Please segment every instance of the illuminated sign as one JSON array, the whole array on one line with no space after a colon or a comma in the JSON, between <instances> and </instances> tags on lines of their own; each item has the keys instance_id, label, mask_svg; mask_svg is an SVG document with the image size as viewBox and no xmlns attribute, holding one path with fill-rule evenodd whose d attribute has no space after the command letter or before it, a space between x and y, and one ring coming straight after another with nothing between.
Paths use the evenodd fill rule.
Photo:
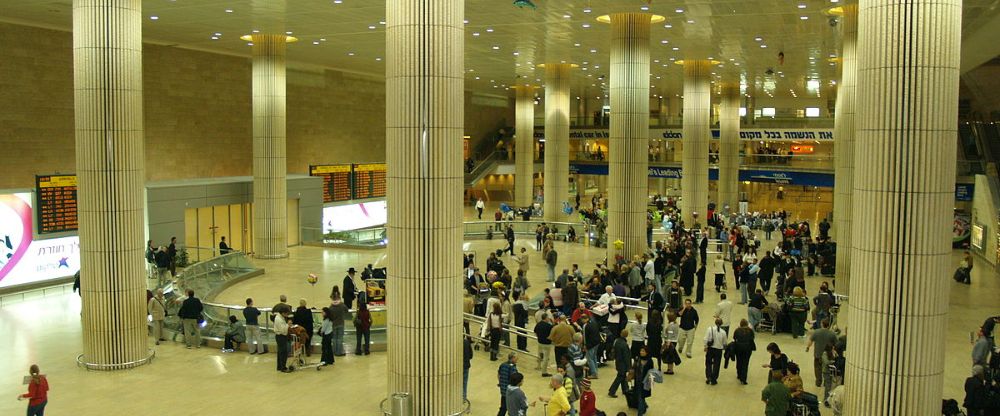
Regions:
<instances>
[{"instance_id":1,"label":"illuminated sign","mask_svg":"<svg viewBox=\"0 0 1000 416\"><path fill-rule=\"evenodd\" d=\"M79 269L79 240L76 236L42 240L35 240L33 235L31 197L30 193L0 194L0 288L39 282L74 275Z\"/></svg>"},{"instance_id":2,"label":"illuminated sign","mask_svg":"<svg viewBox=\"0 0 1000 416\"><path fill-rule=\"evenodd\" d=\"M353 199L361 199L377 197L385 197L386 193L386 163L375 163L371 164L353 164Z\"/></svg>"},{"instance_id":3,"label":"illuminated sign","mask_svg":"<svg viewBox=\"0 0 1000 416\"><path fill-rule=\"evenodd\" d=\"M78 230L77 195L77 177L73 175L46 175L36 177L37 207L37 214L38 234L44 234Z\"/></svg>"},{"instance_id":4,"label":"illuminated sign","mask_svg":"<svg viewBox=\"0 0 1000 416\"><path fill-rule=\"evenodd\" d=\"M386 200L336 206L323 207L323 233L353 230L383 225L387 222Z\"/></svg>"},{"instance_id":5,"label":"illuminated sign","mask_svg":"<svg viewBox=\"0 0 1000 416\"><path fill-rule=\"evenodd\" d=\"M351 165L346 164L342 165L314 165L309 167L310 176L317 176L323 178L323 199L325 203L340 201L345 201L351 199Z\"/></svg>"},{"instance_id":6,"label":"illuminated sign","mask_svg":"<svg viewBox=\"0 0 1000 416\"><path fill-rule=\"evenodd\" d=\"M782 129L748 128L739 130L740 140L790 141L801 140L829 141L834 139L833 129ZM570 140L587 139L606 139L611 137L608 129L572 129L569 134ZM649 139L683 140L683 129L649 129ZM534 135L535 139L544 139L544 129L536 129ZM712 129L710 138L717 139L721 136L719 129Z\"/></svg>"}]
</instances>

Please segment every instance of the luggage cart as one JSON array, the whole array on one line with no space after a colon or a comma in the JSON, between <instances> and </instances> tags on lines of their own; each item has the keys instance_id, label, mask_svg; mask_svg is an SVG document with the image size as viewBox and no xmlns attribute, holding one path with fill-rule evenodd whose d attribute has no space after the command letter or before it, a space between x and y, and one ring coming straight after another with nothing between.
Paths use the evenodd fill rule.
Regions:
<instances>
[{"instance_id":1,"label":"luggage cart","mask_svg":"<svg viewBox=\"0 0 1000 416\"><path fill-rule=\"evenodd\" d=\"M291 338L292 346L291 353L288 358L287 364L287 368L293 371L314 368L318 371L321 369L324 363L310 363L306 355L306 350L309 346L306 343L308 339L306 329L300 326L295 326L289 329L289 334Z\"/></svg>"}]
</instances>

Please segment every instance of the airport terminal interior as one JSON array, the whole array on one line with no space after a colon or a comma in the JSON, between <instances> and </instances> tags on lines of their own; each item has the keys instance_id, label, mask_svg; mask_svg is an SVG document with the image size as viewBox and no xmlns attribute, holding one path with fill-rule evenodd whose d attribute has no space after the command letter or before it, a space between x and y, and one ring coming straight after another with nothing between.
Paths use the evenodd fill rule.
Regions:
<instances>
[{"instance_id":1,"label":"airport terminal interior","mask_svg":"<svg viewBox=\"0 0 1000 416\"><path fill-rule=\"evenodd\" d=\"M1000 301L1000 0L0 0L0 306L0 414L147 415L237 414L435 416L463 415L1000 415L1000 351L994 339Z\"/></svg>"}]
</instances>

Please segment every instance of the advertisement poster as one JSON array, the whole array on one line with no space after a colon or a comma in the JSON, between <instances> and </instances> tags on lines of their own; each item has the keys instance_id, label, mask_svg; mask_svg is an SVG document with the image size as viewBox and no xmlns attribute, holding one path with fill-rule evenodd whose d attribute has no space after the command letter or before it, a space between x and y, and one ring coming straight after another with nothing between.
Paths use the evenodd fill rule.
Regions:
<instances>
[{"instance_id":1,"label":"advertisement poster","mask_svg":"<svg viewBox=\"0 0 1000 416\"><path fill-rule=\"evenodd\" d=\"M40 240L35 240L33 234L31 194L27 193L0 194L0 288L39 282L74 275L79 269L79 240L77 236Z\"/></svg>"},{"instance_id":2,"label":"advertisement poster","mask_svg":"<svg viewBox=\"0 0 1000 416\"><path fill-rule=\"evenodd\" d=\"M387 220L386 200L327 207L323 208L323 232L326 233L353 230L384 225Z\"/></svg>"}]
</instances>

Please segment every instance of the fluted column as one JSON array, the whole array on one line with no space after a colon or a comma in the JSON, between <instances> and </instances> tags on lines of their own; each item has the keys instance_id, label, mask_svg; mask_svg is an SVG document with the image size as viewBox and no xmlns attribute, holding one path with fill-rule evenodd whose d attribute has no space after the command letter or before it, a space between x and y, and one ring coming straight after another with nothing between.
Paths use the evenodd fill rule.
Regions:
<instances>
[{"instance_id":1,"label":"fluted column","mask_svg":"<svg viewBox=\"0 0 1000 416\"><path fill-rule=\"evenodd\" d=\"M288 257L287 251L286 116L286 44L288 37L283 34L258 34L252 34L252 91L253 127L253 172L254 180L253 191L254 251L257 258L268 259Z\"/></svg>"},{"instance_id":2,"label":"fluted column","mask_svg":"<svg viewBox=\"0 0 1000 416\"><path fill-rule=\"evenodd\" d=\"M851 339L862 340L864 347L847 350L846 415L938 415L943 391L943 376L950 290L952 213L954 190L962 4L961 0L861 0L858 10L856 142L852 205L854 213L864 214L864 220L852 222L851 297L847 304Z\"/></svg>"},{"instance_id":3,"label":"fluted column","mask_svg":"<svg viewBox=\"0 0 1000 416\"><path fill-rule=\"evenodd\" d=\"M142 23L141 0L73 0L73 35L76 166L78 181L78 217L80 242L83 339L83 361L99 369L120 369L144 364L149 356L145 300L144 235L143 229L145 164L143 112L142 51Z\"/></svg>"},{"instance_id":4,"label":"fluted column","mask_svg":"<svg viewBox=\"0 0 1000 416\"><path fill-rule=\"evenodd\" d=\"M387 268L388 340L387 393L405 392L413 395L414 416L434 416L457 414L462 408L462 303L453 301L461 297L461 264L454 261L462 252L462 202L463 194L462 141L464 126L464 60L463 26L464 2L448 0L387 0L386 4L387 180L388 224Z\"/></svg>"},{"instance_id":5,"label":"fluted column","mask_svg":"<svg viewBox=\"0 0 1000 416\"><path fill-rule=\"evenodd\" d=\"M547 221L555 221L566 220L566 215L562 212L563 203L568 200L569 160L569 150L570 72L571 66L567 64L556 63L545 65L546 82L545 91L545 124L544 128L546 141L544 163L544 191L543 208L544 216Z\"/></svg>"},{"instance_id":6,"label":"fluted column","mask_svg":"<svg viewBox=\"0 0 1000 416\"><path fill-rule=\"evenodd\" d=\"M852 200L854 161L855 131L856 81L856 53L855 46L857 39L857 4L845 4L843 8L843 14L839 25L843 31L842 40L841 66L842 72L838 86L835 110L834 134L835 142L834 146L835 180L833 208L834 222L833 233L840 249L837 253L835 285L838 292L849 295L851 255Z\"/></svg>"},{"instance_id":7,"label":"fluted column","mask_svg":"<svg viewBox=\"0 0 1000 416\"><path fill-rule=\"evenodd\" d=\"M526 85L515 86L516 93L515 110L515 169L514 204L518 207L527 207L533 204L533 179L535 146L534 141L534 87Z\"/></svg>"},{"instance_id":8,"label":"fluted column","mask_svg":"<svg viewBox=\"0 0 1000 416\"><path fill-rule=\"evenodd\" d=\"M710 101L710 73L711 63L706 60L684 60L683 138L681 191L682 198L681 203L682 218L688 228L693 227L695 223L706 224L705 214L708 203L708 168ZM694 212L698 214L697 222L693 218Z\"/></svg>"},{"instance_id":9,"label":"fluted column","mask_svg":"<svg viewBox=\"0 0 1000 416\"><path fill-rule=\"evenodd\" d=\"M722 207L729 206L731 211L738 211L738 194L739 172L739 141L740 119L739 115L740 101L740 84L723 84L721 90L720 111L719 115L720 123L718 198L718 210L723 211Z\"/></svg>"},{"instance_id":10,"label":"fluted column","mask_svg":"<svg viewBox=\"0 0 1000 416\"><path fill-rule=\"evenodd\" d=\"M649 40L652 15L643 13L617 13L610 16L611 25L610 106L608 204L608 258L610 262L617 253L630 259L632 255L640 254L646 250L646 209L648 193L649 93L649 77L650 71ZM619 253L612 243L619 240L624 241L624 249Z\"/></svg>"}]
</instances>

